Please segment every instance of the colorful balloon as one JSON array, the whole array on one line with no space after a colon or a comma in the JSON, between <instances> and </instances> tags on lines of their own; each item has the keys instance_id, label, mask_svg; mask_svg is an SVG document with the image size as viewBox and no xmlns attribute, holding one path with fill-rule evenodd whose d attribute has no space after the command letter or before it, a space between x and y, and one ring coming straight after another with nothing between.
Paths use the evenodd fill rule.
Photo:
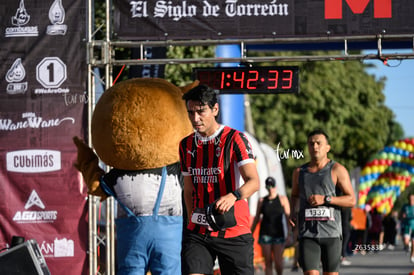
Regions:
<instances>
[{"instance_id":1,"label":"colorful balloon","mask_svg":"<svg viewBox=\"0 0 414 275\"><path fill-rule=\"evenodd\" d=\"M376 208L379 213L388 214L392 209L396 199L414 180L414 138L406 138L406 139L395 141L392 146L387 146L381 151L374 156L373 160L367 163L361 171L360 181L358 193L358 207L365 208L367 205L372 208Z\"/></svg>"}]
</instances>

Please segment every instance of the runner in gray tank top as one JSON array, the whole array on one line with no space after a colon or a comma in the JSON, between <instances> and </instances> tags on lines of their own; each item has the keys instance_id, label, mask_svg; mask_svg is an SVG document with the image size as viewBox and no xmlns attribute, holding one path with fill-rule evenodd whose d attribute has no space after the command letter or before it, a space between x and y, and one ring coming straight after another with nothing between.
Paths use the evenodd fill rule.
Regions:
<instances>
[{"instance_id":1,"label":"runner in gray tank top","mask_svg":"<svg viewBox=\"0 0 414 275\"><path fill-rule=\"evenodd\" d=\"M316 207L308 202L308 198L315 194L318 194L331 197L335 196L335 184L334 184L331 176L333 167L336 162L331 159L322 169L315 173L313 173L308 170L310 164L305 164L300 168L299 179L299 193L300 205L298 218L299 224L299 237L316 238L334 238L341 237L341 220L340 209L341 208L326 204L317 206Z\"/></svg>"},{"instance_id":2,"label":"runner in gray tank top","mask_svg":"<svg viewBox=\"0 0 414 275\"><path fill-rule=\"evenodd\" d=\"M322 130L319 129L311 132L308 136L308 148L311 161L294 170L292 178L291 221L292 226L297 226L299 231L299 262L305 275L319 275L319 265L322 261L322 269L324 275L338 275L341 257L342 241L341 222L340 207L354 207L356 200L348 172L344 166L328 158L328 153L330 148L328 135ZM342 191L342 196L336 196L335 191L336 186Z\"/></svg>"}]
</instances>

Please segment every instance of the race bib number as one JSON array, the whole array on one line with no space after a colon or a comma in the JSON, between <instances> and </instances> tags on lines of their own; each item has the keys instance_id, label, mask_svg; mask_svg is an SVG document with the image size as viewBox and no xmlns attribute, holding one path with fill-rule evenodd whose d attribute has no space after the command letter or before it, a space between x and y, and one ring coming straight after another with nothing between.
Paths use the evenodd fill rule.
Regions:
<instances>
[{"instance_id":1,"label":"race bib number","mask_svg":"<svg viewBox=\"0 0 414 275\"><path fill-rule=\"evenodd\" d=\"M334 209L333 208L321 207L319 208L311 208L305 209L305 219L306 221L315 220L335 220L333 213L334 213Z\"/></svg>"},{"instance_id":2,"label":"race bib number","mask_svg":"<svg viewBox=\"0 0 414 275\"><path fill-rule=\"evenodd\" d=\"M205 210L200 208L196 208L193 212L191 219L191 222L202 226L207 228L208 230L212 231L212 229L209 225L206 218Z\"/></svg>"}]
</instances>

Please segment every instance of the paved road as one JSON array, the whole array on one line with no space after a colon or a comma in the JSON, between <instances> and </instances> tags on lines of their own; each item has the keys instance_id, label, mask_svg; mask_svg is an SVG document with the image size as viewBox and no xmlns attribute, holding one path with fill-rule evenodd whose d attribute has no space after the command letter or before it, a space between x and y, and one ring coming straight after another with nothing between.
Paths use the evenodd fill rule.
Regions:
<instances>
[{"instance_id":1,"label":"paved road","mask_svg":"<svg viewBox=\"0 0 414 275\"><path fill-rule=\"evenodd\" d=\"M341 266L340 275L408 275L414 271L414 264L409 262L409 257L403 249L398 245L393 251L385 249L376 253L369 253L365 255L357 254L347 258L353 263L348 266ZM291 262L286 262L283 275L300 275L302 274L301 270L294 272L291 271ZM255 275L263 275L264 271L258 271Z\"/></svg>"}]
</instances>

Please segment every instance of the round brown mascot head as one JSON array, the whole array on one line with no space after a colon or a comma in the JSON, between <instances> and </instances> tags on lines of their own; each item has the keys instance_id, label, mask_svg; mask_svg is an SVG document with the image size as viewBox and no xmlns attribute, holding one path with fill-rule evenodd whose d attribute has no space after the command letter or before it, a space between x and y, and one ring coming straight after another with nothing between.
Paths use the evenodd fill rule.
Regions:
<instances>
[{"instance_id":1,"label":"round brown mascot head","mask_svg":"<svg viewBox=\"0 0 414 275\"><path fill-rule=\"evenodd\" d=\"M126 170L138 170L156 168L179 161L178 149L180 140L192 131L192 127L188 118L185 103L181 95L199 83L195 82L185 87L180 88L163 79L153 78L136 78L120 82L105 91L97 103L93 113L91 129L92 133L92 143L100 159L106 164L115 168Z\"/></svg>"}]
</instances>

